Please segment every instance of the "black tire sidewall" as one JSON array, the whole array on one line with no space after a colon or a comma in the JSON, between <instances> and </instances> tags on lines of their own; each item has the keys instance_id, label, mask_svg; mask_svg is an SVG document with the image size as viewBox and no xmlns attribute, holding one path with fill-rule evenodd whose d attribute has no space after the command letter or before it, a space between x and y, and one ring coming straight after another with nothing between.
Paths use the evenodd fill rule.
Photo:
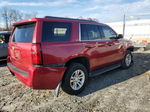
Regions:
<instances>
[{"instance_id":1,"label":"black tire sidewall","mask_svg":"<svg viewBox=\"0 0 150 112\"><path fill-rule=\"evenodd\" d=\"M69 94L74 95L76 95L82 92L86 85L88 80L88 74L87 70L82 64L78 63L73 63L71 64L70 64L66 72L62 82L62 90ZM84 72L85 76L85 81L82 87L78 90L73 90L70 85L70 81L71 75L72 75L74 71L76 71L77 70L82 70Z\"/></svg>"}]
</instances>

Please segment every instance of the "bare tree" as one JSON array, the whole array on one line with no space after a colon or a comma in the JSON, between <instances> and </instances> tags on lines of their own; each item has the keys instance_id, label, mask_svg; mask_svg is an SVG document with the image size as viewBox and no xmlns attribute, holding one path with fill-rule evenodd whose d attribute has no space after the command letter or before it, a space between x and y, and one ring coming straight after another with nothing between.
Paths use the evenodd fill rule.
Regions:
<instances>
[{"instance_id":1,"label":"bare tree","mask_svg":"<svg viewBox=\"0 0 150 112\"><path fill-rule=\"evenodd\" d=\"M10 9L5 7L1 9L1 15L3 20L5 24L6 29L9 30L10 29L12 25L11 26L12 22L14 22L22 19L22 15L19 11L12 9Z\"/></svg>"},{"instance_id":2,"label":"bare tree","mask_svg":"<svg viewBox=\"0 0 150 112\"><path fill-rule=\"evenodd\" d=\"M12 23L16 21L18 21L24 19L32 18L37 16L37 12L29 13L24 13L15 9L12 9L4 7L4 8L1 9L0 15L1 15L3 20L5 24L6 30L8 30L12 28Z\"/></svg>"},{"instance_id":3,"label":"bare tree","mask_svg":"<svg viewBox=\"0 0 150 112\"><path fill-rule=\"evenodd\" d=\"M9 9L8 15L8 19L9 27L11 27L12 23L16 21L22 20L23 18L23 14L17 10L11 9Z\"/></svg>"},{"instance_id":4,"label":"bare tree","mask_svg":"<svg viewBox=\"0 0 150 112\"><path fill-rule=\"evenodd\" d=\"M3 10L1 10L1 14L3 19L4 20L6 29L8 29L9 28L8 23L8 8L3 8Z\"/></svg>"}]
</instances>

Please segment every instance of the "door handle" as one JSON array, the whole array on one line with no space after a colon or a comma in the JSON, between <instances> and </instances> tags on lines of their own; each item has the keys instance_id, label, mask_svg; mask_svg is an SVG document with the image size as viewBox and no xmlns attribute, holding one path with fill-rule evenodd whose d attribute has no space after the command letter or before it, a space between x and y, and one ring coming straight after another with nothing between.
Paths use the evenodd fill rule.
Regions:
<instances>
[{"instance_id":1,"label":"door handle","mask_svg":"<svg viewBox=\"0 0 150 112\"><path fill-rule=\"evenodd\" d=\"M93 48L95 46L93 45L85 45L85 48Z\"/></svg>"},{"instance_id":2,"label":"door handle","mask_svg":"<svg viewBox=\"0 0 150 112\"><path fill-rule=\"evenodd\" d=\"M108 46L112 46L112 44L107 44Z\"/></svg>"}]
</instances>

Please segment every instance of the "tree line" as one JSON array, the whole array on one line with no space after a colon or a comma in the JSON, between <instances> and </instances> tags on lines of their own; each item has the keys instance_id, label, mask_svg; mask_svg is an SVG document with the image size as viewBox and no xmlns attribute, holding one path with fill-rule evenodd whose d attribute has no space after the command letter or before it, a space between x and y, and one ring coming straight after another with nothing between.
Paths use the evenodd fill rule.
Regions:
<instances>
[{"instance_id":1,"label":"tree line","mask_svg":"<svg viewBox=\"0 0 150 112\"><path fill-rule=\"evenodd\" d=\"M4 7L0 9L0 18L4 24L5 26L2 28L0 25L0 30L4 30L8 31L12 29L13 26L12 25L13 22L21 20L26 19L37 17L37 12L27 13L23 12L19 10L5 7Z\"/></svg>"}]
</instances>

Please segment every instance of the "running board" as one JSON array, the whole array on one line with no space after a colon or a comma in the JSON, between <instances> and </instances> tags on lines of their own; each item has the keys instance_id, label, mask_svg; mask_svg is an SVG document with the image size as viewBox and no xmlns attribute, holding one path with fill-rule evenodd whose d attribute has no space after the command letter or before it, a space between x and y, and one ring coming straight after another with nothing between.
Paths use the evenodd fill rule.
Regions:
<instances>
[{"instance_id":1,"label":"running board","mask_svg":"<svg viewBox=\"0 0 150 112\"><path fill-rule=\"evenodd\" d=\"M112 70L120 67L121 65L121 63L116 63L118 64L113 64L113 65L102 68L91 72L89 75L89 77L92 77L97 76L104 73Z\"/></svg>"}]
</instances>

